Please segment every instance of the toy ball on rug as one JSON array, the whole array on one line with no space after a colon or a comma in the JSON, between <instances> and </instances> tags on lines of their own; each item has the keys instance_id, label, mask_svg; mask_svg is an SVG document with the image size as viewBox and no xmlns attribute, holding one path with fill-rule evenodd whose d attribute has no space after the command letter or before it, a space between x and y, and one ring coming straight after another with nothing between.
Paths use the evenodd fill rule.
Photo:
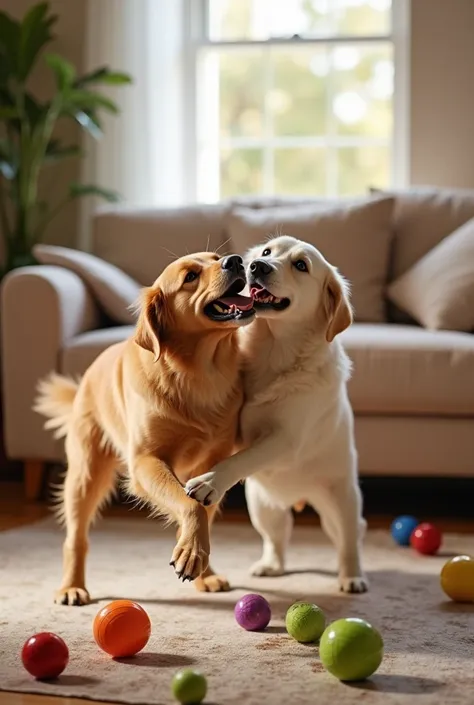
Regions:
<instances>
[{"instance_id":1,"label":"toy ball on rug","mask_svg":"<svg viewBox=\"0 0 474 705\"><path fill-rule=\"evenodd\" d=\"M116 600L103 607L97 614L93 623L93 634L96 642L100 648L114 658L132 657L139 652L146 646L151 634L151 624L148 614L138 603L128 600Z\"/></svg>"},{"instance_id":2,"label":"toy ball on rug","mask_svg":"<svg viewBox=\"0 0 474 705\"><path fill-rule=\"evenodd\" d=\"M237 603L234 610L235 619L240 626L248 631L263 631L268 625L271 618L271 609L267 600L262 595L251 593L242 597Z\"/></svg>"},{"instance_id":3,"label":"toy ball on rug","mask_svg":"<svg viewBox=\"0 0 474 705\"><path fill-rule=\"evenodd\" d=\"M69 652L66 644L60 636L50 632L41 632L30 637L25 643L21 653L21 657L23 665L28 672L37 679L51 679L56 678L63 672L67 665L69 660Z\"/></svg>"},{"instance_id":4,"label":"toy ball on rug","mask_svg":"<svg viewBox=\"0 0 474 705\"><path fill-rule=\"evenodd\" d=\"M459 555L446 562L442 569L440 578L441 586L446 595L456 602L474 602L474 558L468 555Z\"/></svg>"},{"instance_id":5,"label":"toy ball on rug","mask_svg":"<svg viewBox=\"0 0 474 705\"><path fill-rule=\"evenodd\" d=\"M200 672L190 669L185 669L175 674L171 687L173 695L182 705L197 705L203 701L207 692L207 682L205 677Z\"/></svg>"},{"instance_id":6,"label":"toy ball on rug","mask_svg":"<svg viewBox=\"0 0 474 705\"><path fill-rule=\"evenodd\" d=\"M401 546L410 546L410 538L412 533L420 523L414 516L408 515L403 515L396 518L391 525L391 533L392 537L397 544Z\"/></svg>"},{"instance_id":7,"label":"toy ball on rug","mask_svg":"<svg viewBox=\"0 0 474 705\"><path fill-rule=\"evenodd\" d=\"M416 528L411 535L410 540L411 546L421 554L432 555L438 551L442 542L442 534L433 524L427 523L421 523Z\"/></svg>"},{"instance_id":8,"label":"toy ball on rug","mask_svg":"<svg viewBox=\"0 0 474 705\"><path fill-rule=\"evenodd\" d=\"M384 646L381 635L373 626L363 619L355 618L347 618L337 620L328 626L321 637L319 651L322 664L329 672L341 681L358 681L367 679L376 671L382 662Z\"/></svg>"},{"instance_id":9,"label":"toy ball on rug","mask_svg":"<svg viewBox=\"0 0 474 705\"><path fill-rule=\"evenodd\" d=\"M288 634L301 643L306 643L315 642L319 640L325 628L326 620L324 612L316 605L308 602L299 601L290 606L286 614L285 624Z\"/></svg>"}]
</instances>

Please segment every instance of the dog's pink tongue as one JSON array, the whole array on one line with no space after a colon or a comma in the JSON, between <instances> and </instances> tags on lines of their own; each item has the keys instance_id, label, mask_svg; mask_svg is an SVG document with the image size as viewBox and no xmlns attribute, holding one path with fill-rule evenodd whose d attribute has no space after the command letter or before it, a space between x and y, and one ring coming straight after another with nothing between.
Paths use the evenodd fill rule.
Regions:
<instances>
[{"instance_id":1,"label":"dog's pink tongue","mask_svg":"<svg viewBox=\"0 0 474 705\"><path fill-rule=\"evenodd\" d=\"M265 288L263 288L253 287L250 292L251 295L253 299L257 298L258 295L261 294L266 291Z\"/></svg>"},{"instance_id":2,"label":"dog's pink tongue","mask_svg":"<svg viewBox=\"0 0 474 705\"><path fill-rule=\"evenodd\" d=\"M253 298L244 296L237 295L235 296L223 297L217 300L230 307L234 306L242 310L248 310L252 308L253 304Z\"/></svg>"}]
</instances>

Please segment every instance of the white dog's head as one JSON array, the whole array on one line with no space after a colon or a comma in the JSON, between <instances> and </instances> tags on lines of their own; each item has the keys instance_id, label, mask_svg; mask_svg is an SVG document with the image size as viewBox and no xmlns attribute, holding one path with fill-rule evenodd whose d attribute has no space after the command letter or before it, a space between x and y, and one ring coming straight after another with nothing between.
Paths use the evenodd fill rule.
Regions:
<instances>
[{"instance_id":1,"label":"white dog's head","mask_svg":"<svg viewBox=\"0 0 474 705\"><path fill-rule=\"evenodd\" d=\"M311 322L324 328L327 342L331 342L335 336L347 328L352 322L352 312L349 300L349 288L347 283L332 265L328 263L317 249L310 244L288 236L280 236L253 248L246 254L245 261L249 288L254 299L254 306L260 318L280 318L307 324Z\"/></svg>"}]
</instances>

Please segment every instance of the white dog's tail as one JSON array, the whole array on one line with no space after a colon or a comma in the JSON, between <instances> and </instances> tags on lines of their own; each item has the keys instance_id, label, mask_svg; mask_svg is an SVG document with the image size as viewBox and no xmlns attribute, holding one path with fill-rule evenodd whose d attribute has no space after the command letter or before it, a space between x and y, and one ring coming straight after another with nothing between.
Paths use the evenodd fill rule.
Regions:
<instances>
[{"instance_id":1,"label":"white dog's tail","mask_svg":"<svg viewBox=\"0 0 474 705\"><path fill-rule=\"evenodd\" d=\"M38 393L33 408L34 410L48 418L45 424L45 428L54 430L54 437L59 438L66 436L73 407L73 403L77 393L79 383L71 378L53 372L52 374L38 383Z\"/></svg>"}]
</instances>

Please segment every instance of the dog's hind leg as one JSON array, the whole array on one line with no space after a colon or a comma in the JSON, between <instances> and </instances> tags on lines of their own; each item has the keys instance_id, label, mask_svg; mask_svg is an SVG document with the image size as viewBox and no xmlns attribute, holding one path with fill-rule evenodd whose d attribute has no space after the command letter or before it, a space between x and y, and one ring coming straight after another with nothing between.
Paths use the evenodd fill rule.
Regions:
<instances>
[{"instance_id":1,"label":"dog's hind leg","mask_svg":"<svg viewBox=\"0 0 474 705\"><path fill-rule=\"evenodd\" d=\"M90 526L100 507L110 496L114 488L119 464L116 458L101 446L99 434L90 420L85 420L79 424L73 425L66 440L66 451L68 462L68 469L62 492L61 516L66 528L66 536L63 547L63 576L61 586L55 595L55 603L67 605L79 605L86 604L91 600L85 584L85 565L88 546L88 535Z\"/></svg>"},{"instance_id":2,"label":"dog's hind leg","mask_svg":"<svg viewBox=\"0 0 474 705\"><path fill-rule=\"evenodd\" d=\"M293 517L290 509L271 503L268 497L262 497L262 491L257 481L250 478L246 480L245 487L248 510L252 524L263 539L263 551L261 559L250 568L251 575L264 576L274 576L283 575L285 568L285 554L290 539L293 523Z\"/></svg>"},{"instance_id":3,"label":"dog's hind leg","mask_svg":"<svg viewBox=\"0 0 474 705\"><path fill-rule=\"evenodd\" d=\"M362 498L358 484L352 477L344 478L318 483L317 487L313 488L308 499L320 516L322 528L333 543L338 553L339 573L339 586L342 591L351 593L364 592L368 591L368 581L362 570L361 563L361 546L366 524L362 516Z\"/></svg>"}]
</instances>

